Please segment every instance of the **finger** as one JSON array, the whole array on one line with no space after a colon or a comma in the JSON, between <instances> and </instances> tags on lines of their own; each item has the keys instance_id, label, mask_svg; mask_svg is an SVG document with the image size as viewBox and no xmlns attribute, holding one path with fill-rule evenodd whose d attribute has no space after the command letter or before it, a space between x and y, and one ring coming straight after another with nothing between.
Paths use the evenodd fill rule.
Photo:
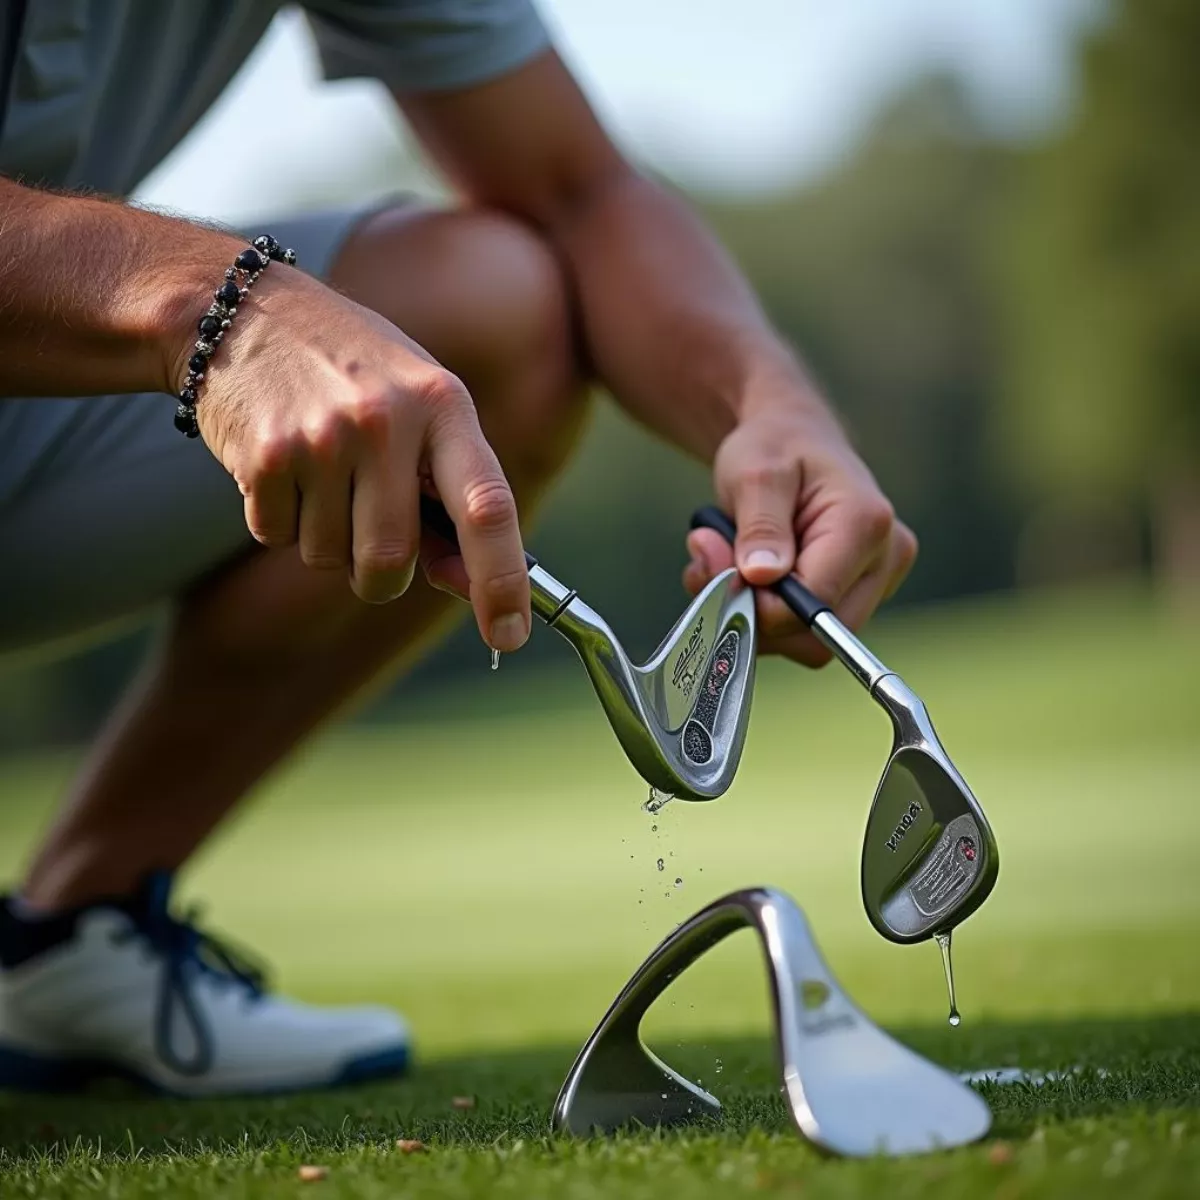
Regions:
<instances>
[{"instance_id":1,"label":"finger","mask_svg":"<svg viewBox=\"0 0 1200 1200\"><path fill-rule=\"evenodd\" d=\"M337 467L301 479L300 489L299 544L302 561L309 567L320 570L347 570L351 561L351 494L349 473Z\"/></svg>"},{"instance_id":2,"label":"finger","mask_svg":"<svg viewBox=\"0 0 1200 1200\"><path fill-rule=\"evenodd\" d=\"M351 583L356 594L367 603L385 603L403 594L412 582L420 539L417 468L418 447L414 440L390 432L383 444L369 448L354 476L352 506L352 560Z\"/></svg>"},{"instance_id":3,"label":"finger","mask_svg":"<svg viewBox=\"0 0 1200 1200\"><path fill-rule=\"evenodd\" d=\"M888 549L895 523L893 509L881 495L869 499L832 505L806 532L796 568L797 577L816 595L836 609L858 580L882 561Z\"/></svg>"},{"instance_id":4,"label":"finger","mask_svg":"<svg viewBox=\"0 0 1200 1200\"><path fill-rule=\"evenodd\" d=\"M470 603L470 579L464 562L458 548L428 530L422 530L419 562L430 586Z\"/></svg>"},{"instance_id":5,"label":"finger","mask_svg":"<svg viewBox=\"0 0 1200 1200\"><path fill-rule=\"evenodd\" d=\"M901 522L896 522L893 539L896 544L894 548L894 556L890 559L891 569L887 587L884 592L883 601L890 599L903 583L909 574L918 556L919 550L919 543L913 531Z\"/></svg>"},{"instance_id":6,"label":"finger","mask_svg":"<svg viewBox=\"0 0 1200 1200\"><path fill-rule=\"evenodd\" d=\"M248 531L263 546L278 547L293 545L298 538L299 495L292 472L261 475L249 488L244 490L244 513Z\"/></svg>"},{"instance_id":7,"label":"finger","mask_svg":"<svg viewBox=\"0 0 1200 1200\"><path fill-rule=\"evenodd\" d=\"M509 652L519 649L529 637L531 619L529 581L514 498L496 457L483 436L470 401L442 413L430 431L429 454L433 479L457 530L462 557L470 582L470 596L482 637L493 649Z\"/></svg>"},{"instance_id":8,"label":"finger","mask_svg":"<svg viewBox=\"0 0 1200 1200\"><path fill-rule=\"evenodd\" d=\"M884 561L875 569L865 574L851 589L837 610L838 617L851 629L857 631L864 627L882 603L893 594L911 566L915 555L915 539L906 528L907 537L893 536Z\"/></svg>"},{"instance_id":9,"label":"finger","mask_svg":"<svg viewBox=\"0 0 1200 1200\"><path fill-rule=\"evenodd\" d=\"M735 565L734 549L717 531L705 528L689 531L686 542L691 559L705 572L707 578L712 578L721 572Z\"/></svg>"},{"instance_id":10,"label":"finger","mask_svg":"<svg viewBox=\"0 0 1200 1200\"><path fill-rule=\"evenodd\" d=\"M762 462L759 450L759 460L740 469L738 464L726 465L732 472L732 515L737 526L736 561L742 576L750 583L760 586L776 581L788 573L796 562L795 515L800 485L800 465L792 458L781 459L776 463Z\"/></svg>"}]
</instances>

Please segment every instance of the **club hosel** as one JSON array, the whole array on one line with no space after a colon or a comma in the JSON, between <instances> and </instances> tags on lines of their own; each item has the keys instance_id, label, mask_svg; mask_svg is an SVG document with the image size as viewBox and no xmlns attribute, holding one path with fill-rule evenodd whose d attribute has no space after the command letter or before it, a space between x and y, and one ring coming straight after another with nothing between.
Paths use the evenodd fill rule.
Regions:
<instances>
[{"instance_id":1,"label":"club hosel","mask_svg":"<svg viewBox=\"0 0 1200 1200\"><path fill-rule=\"evenodd\" d=\"M533 612L546 624L552 625L577 596L576 592L558 580L537 563L529 568L529 579L531 591L531 604Z\"/></svg>"}]
</instances>

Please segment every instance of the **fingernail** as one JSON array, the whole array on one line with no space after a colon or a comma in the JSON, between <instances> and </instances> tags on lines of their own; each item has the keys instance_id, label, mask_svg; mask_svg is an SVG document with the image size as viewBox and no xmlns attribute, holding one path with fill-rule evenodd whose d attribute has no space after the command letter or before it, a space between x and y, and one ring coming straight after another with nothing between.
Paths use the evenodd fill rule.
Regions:
<instances>
[{"instance_id":1,"label":"fingernail","mask_svg":"<svg viewBox=\"0 0 1200 1200\"><path fill-rule=\"evenodd\" d=\"M502 652L512 652L518 650L527 640L529 631L523 617L518 614L506 614L497 618L492 622L490 630L490 641L493 648Z\"/></svg>"},{"instance_id":2,"label":"fingernail","mask_svg":"<svg viewBox=\"0 0 1200 1200\"><path fill-rule=\"evenodd\" d=\"M759 568L773 570L780 570L785 566L781 557L774 551L766 549L757 549L750 552L745 559L745 568Z\"/></svg>"}]
</instances>

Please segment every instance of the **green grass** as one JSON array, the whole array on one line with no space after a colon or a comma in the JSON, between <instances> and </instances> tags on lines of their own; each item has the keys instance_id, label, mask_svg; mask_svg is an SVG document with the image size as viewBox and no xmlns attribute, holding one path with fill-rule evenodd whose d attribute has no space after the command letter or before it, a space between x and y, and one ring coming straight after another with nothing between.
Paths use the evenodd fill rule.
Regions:
<instances>
[{"instance_id":1,"label":"green grass","mask_svg":"<svg viewBox=\"0 0 1200 1200\"><path fill-rule=\"evenodd\" d=\"M116 1092L72 1100L0 1096L0 1196L162 1195L515 1196L1189 1196L1200 1180L1200 712L1195 699L1200 627L1159 608L1145 594L1126 591L976 602L882 622L871 640L927 699L946 744L994 820L1003 862L995 895L955 938L963 1027L949 1030L937 951L887 945L869 929L857 895L857 842L889 738L885 720L843 672L808 673L767 663L739 782L719 804L668 806L654 822L638 808L642 795L580 678L554 675L535 698L529 680L481 668L476 694L451 704L445 695L397 726L329 736L290 767L223 830L184 881L185 896L207 900L212 924L272 958L280 985L311 999L394 1002L414 1021L420 1065L411 1080L321 1095L205 1103L162 1102ZM648 1019L648 1035L667 1060L698 1073L727 1106L724 1126L635 1134L584 1144L547 1136L548 1108L574 1053L632 969L671 926L721 892L758 882L780 886L800 901L833 968L864 1009L910 1044L954 1069L1012 1064L1086 1069L1046 1088L989 1088L995 1133L979 1147L904 1162L823 1161L791 1131L778 1098L766 1041L763 977L751 939L735 936L675 985ZM0 765L0 875L14 876L72 763L63 756ZM296 1180L300 1163L328 1164L330 1177L315 1185ZM430 1153L404 1157L393 1146L399 1135L427 1141ZM453 1111L451 1096L477 1095L475 1110Z\"/></svg>"}]
</instances>

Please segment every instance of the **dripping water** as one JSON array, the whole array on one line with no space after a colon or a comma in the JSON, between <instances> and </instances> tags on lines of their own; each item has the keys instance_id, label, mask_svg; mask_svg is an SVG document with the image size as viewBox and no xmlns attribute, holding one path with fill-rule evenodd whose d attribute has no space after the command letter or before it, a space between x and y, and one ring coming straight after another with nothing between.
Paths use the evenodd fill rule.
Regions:
<instances>
[{"instance_id":1,"label":"dripping water","mask_svg":"<svg viewBox=\"0 0 1200 1200\"><path fill-rule=\"evenodd\" d=\"M949 1013L948 1022L952 1027L956 1027L960 1024L961 1018L957 1009L951 952L951 930L943 933L935 934L935 941L940 949L949 998Z\"/></svg>"}]
</instances>

